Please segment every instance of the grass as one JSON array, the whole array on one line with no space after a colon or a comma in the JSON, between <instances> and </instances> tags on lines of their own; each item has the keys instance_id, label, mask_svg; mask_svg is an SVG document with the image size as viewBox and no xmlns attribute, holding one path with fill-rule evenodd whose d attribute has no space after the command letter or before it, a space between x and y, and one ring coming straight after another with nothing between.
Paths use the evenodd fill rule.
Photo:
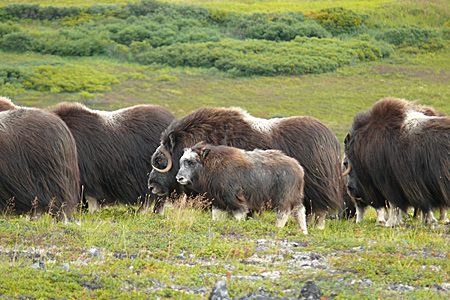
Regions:
<instances>
[{"instance_id":1,"label":"grass","mask_svg":"<svg viewBox=\"0 0 450 300\"><path fill-rule=\"evenodd\" d=\"M291 296L299 292L304 282L314 279L327 298L333 296L339 299L356 299L361 296L366 299L389 298L408 299L423 296L432 299L445 299L450 294L436 291L436 286L449 281L450 272L448 242L449 227L441 225L434 229L423 227L418 220L406 220L408 226L392 229L375 226L375 212L369 209L366 220L358 224L342 220L328 220L326 230L320 231L310 227L310 236L301 235L295 221L289 220L285 228L279 229L274 226L275 215L269 212L263 213L256 219L239 223L230 217L222 221L211 221L210 212L191 202L180 201L175 205L166 208L166 216L137 214L136 207L114 207L92 214L81 212L76 215L76 220L67 224L57 223L47 215L33 223L22 217L3 216L0 220L0 271L10 274L0 278L0 295L7 297L101 299L144 298L166 296L183 299L206 299L216 280L225 279L232 297L239 297L262 288L277 295ZM314 256L321 267L304 269L304 260L295 260L299 255ZM394 291L399 284L414 288L414 292ZM42 261L40 269L35 264Z\"/></svg>"}]
</instances>

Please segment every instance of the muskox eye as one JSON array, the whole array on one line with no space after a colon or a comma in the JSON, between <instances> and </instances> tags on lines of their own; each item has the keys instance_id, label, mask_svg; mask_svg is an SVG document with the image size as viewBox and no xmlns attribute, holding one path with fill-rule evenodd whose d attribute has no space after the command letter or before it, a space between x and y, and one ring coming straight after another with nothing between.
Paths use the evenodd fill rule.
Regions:
<instances>
[{"instance_id":1,"label":"muskox eye","mask_svg":"<svg viewBox=\"0 0 450 300\"><path fill-rule=\"evenodd\" d=\"M195 165L195 161L191 160L187 161L187 162L190 167L193 167Z\"/></svg>"}]
</instances>

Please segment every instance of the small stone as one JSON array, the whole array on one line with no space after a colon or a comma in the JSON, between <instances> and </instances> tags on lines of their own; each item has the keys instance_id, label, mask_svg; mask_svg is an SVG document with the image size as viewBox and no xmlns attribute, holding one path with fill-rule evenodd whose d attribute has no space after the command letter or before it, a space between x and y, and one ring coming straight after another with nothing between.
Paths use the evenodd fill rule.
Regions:
<instances>
[{"instance_id":1,"label":"small stone","mask_svg":"<svg viewBox=\"0 0 450 300\"><path fill-rule=\"evenodd\" d=\"M227 286L225 281L218 281L215 285L208 299L211 300L229 300L231 299L228 291Z\"/></svg>"},{"instance_id":2,"label":"small stone","mask_svg":"<svg viewBox=\"0 0 450 300\"><path fill-rule=\"evenodd\" d=\"M29 267L32 267L30 268L44 270L46 269L45 266L45 265L43 261L38 261L40 262L37 262Z\"/></svg>"},{"instance_id":3,"label":"small stone","mask_svg":"<svg viewBox=\"0 0 450 300\"><path fill-rule=\"evenodd\" d=\"M174 258L174 259L181 260L186 260L187 258L186 254L183 252L182 253L175 257Z\"/></svg>"},{"instance_id":4,"label":"small stone","mask_svg":"<svg viewBox=\"0 0 450 300\"><path fill-rule=\"evenodd\" d=\"M321 300L321 298L323 295L323 294L318 286L313 281L310 281L306 282L301 291L300 296L298 299L315 300Z\"/></svg>"}]
</instances>

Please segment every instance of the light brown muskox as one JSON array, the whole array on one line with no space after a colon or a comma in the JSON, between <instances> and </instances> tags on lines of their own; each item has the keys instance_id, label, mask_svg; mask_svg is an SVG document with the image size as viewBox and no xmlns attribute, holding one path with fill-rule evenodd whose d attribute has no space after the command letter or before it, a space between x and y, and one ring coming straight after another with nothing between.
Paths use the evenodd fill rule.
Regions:
<instances>
[{"instance_id":1,"label":"light brown muskox","mask_svg":"<svg viewBox=\"0 0 450 300\"><path fill-rule=\"evenodd\" d=\"M189 186L192 190L204 195L212 201L213 207L223 210L231 211L239 221L251 210L258 212L264 210L274 210L277 214L276 227L283 227L292 211L303 233L307 235L305 208L303 204L304 176L303 169L295 159L285 155L280 150L259 150L249 151L227 146L214 146L203 143L199 143L191 148L185 149L180 161L180 168L176 177L180 184Z\"/></svg>"},{"instance_id":2,"label":"light brown muskox","mask_svg":"<svg viewBox=\"0 0 450 300\"><path fill-rule=\"evenodd\" d=\"M75 103L62 103L48 109L56 114L67 124L73 135L77 145L81 179L81 183L84 187L83 194L88 202L90 212L99 208L99 202L110 205L117 203L133 205L148 202L142 207L146 208L157 199L155 195L149 195L147 186L148 176L151 170L151 156L159 144L160 135L176 117L168 110L158 105L138 105L111 112L92 110L81 104ZM155 211L163 212L163 201L156 201Z\"/></svg>"},{"instance_id":3,"label":"light brown muskox","mask_svg":"<svg viewBox=\"0 0 450 300\"><path fill-rule=\"evenodd\" d=\"M0 211L8 210L20 214L32 211L33 216L46 212L62 217L71 215L75 210L80 199L79 186L79 173L75 140L65 123L55 115L39 109L18 107L12 104L8 99L0 97Z\"/></svg>"}]
</instances>

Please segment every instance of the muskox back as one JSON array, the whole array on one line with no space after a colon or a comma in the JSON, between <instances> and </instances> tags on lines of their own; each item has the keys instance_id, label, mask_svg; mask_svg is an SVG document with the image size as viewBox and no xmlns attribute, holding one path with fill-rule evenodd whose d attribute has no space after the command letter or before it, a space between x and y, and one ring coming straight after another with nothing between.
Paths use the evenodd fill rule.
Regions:
<instances>
[{"instance_id":1,"label":"muskox back","mask_svg":"<svg viewBox=\"0 0 450 300\"><path fill-rule=\"evenodd\" d=\"M305 204L308 213L315 212L324 216L326 210L340 208L342 204L341 153L339 142L332 132L322 123L316 119L309 117L278 118L266 120L253 117L241 109L211 108L201 108L174 122L163 132L161 139L162 146L169 152L173 166L169 171L162 173L161 169L166 167L167 161L158 150L154 155L156 168L152 172L149 179L150 186L160 191L168 193L174 190L179 191L175 178L179 168L179 162L183 149L192 146L201 141L215 145L226 145L246 150L263 149L277 149L296 159L303 167L305 171Z\"/></svg>"},{"instance_id":2,"label":"muskox back","mask_svg":"<svg viewBox=\"0 0 450 300\"><path fill-rule=\"evenodd\" d=\"M81 183L84 188L84 195L98 200L108 204L120 203L127 204L134 204L146 200L148 193L147 181L148 175L151 170L151 156L159 143L160 134L175 118L171 112L159 105L139 105L111 112L90 110L82 104L68 103L62 103L49 109L55 113L67 124L75 139L77 146L81 177Z\"/></svg>"},{"instance_id":3,"label":"muskox back","mask_svg":"<svg viewBox=\"0 0 450 300\"><path fill-rule=\"evenodd\" d=\"M426 212L438 207L448 207L450 203L450 174L447 167L450 163L450 118L434 110L419 106L401 99L387 98L379 101L369 110L358 114L355 118L350 131L345 141L345 152L351 166L351 170L348 186L349 192L376 207L383 206L386 200L392 205L391 210L397 207L404 211L411 206L420 208ZM396 225L389 221L387 225Z\"/></svg>"},{"instance_id":4,"label":"muskox back","mask_svg":"<svg viewBox=\"0 0 450 300\"><path fill-rule=\"evenodd\" d=\"M37 109L15 107L8 99L0 98L0 149L0 211L13 211L19 214L28 212L32 210L38 213L45 211L55 215L70 216L79 202L80 197L79 190L79 173L75 141L67 126L56 115Z\"/></svg>"}]
</instances>

